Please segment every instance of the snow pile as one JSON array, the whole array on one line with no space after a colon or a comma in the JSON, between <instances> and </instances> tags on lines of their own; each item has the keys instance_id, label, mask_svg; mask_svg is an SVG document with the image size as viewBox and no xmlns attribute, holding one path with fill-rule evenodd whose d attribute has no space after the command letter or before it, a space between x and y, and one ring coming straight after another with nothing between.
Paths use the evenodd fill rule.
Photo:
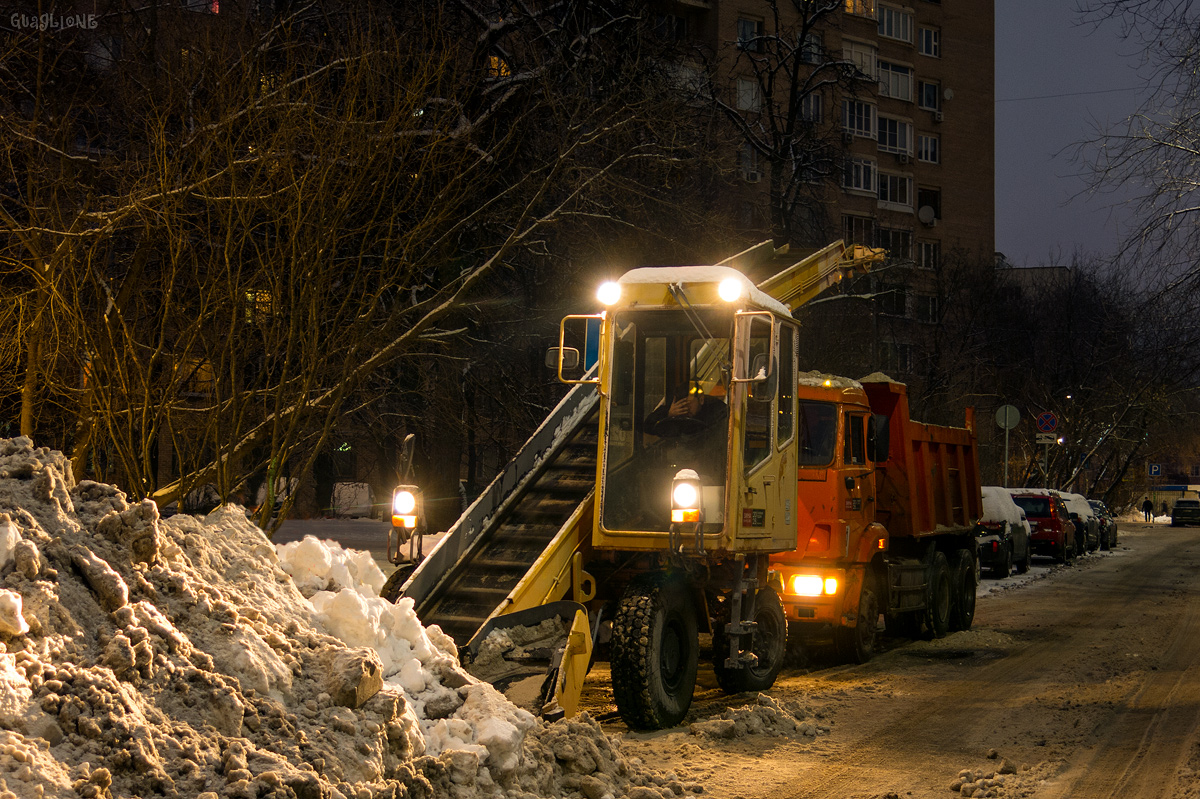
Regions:
<instances>
[{"instance_id":1,"label":"snow pile","mask_svg":"<svg viewBox=\"0 0 1200 799\"><path fill-rule=\"evenodd\" d=\"M460 669L452 643L438 629L421 627L408 602L393 606L363 591L377 577L355 556L310 544L289 550L287 562L312 593L310 602L283 568L273 546L238 506L221 508L203 519L181 515L162 520L153 502L131 503L113 486L87 481L74 484L66 457L20 438L0 441L0 798L135 796L302 799L408 799L518 796L627 795L644 778L588 718L544 726Z\"/></svg>"},{"instance_id":2,"label":"snow pile","mask_svg":"<svg viewBox=\"0 0 1200 799\"><path fill-rule=\"evenodd\" d=\"M782 701L765 694L759 694L754 704L725 710L721 716L707 719L689 724L689 731L694 735L715 738L741 738L750 735L764 735L814 738L820 733L829 733L828 724L819 724L807 718L813 714L797 700Z\"/></svg>"},{"instance_id":3,"label":"snow pile","mask_svg":"<svg viewBox=\"0 0 1200 799\"><path fill-rule=\"evenodd\" d=\"M367 596L378 597L386 578L368 551L343 550L336 542L322 541L310 535L298 541L277 545L276 550L282 567L293 579L299 589L307 596L319 591L350 587Z\"/></svg>"}]
</instances>

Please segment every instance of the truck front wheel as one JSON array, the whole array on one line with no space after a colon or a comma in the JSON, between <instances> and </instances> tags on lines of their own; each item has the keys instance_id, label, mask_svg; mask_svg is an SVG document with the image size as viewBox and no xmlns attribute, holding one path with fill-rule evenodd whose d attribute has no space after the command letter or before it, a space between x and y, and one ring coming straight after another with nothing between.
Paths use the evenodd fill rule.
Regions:
<instances>
[{"instance_id":1,"label":"truck front wheel","mask_svg":"<svg viewBox=\"0 0 1200 799\"><path fill-rule=\"evenodd\" d=\"M926 625L933 638L943 638L949 629L952 600L951 576L947 556L939 550L934 556L929 573L928 601L925 616Z\"/></svg>"},{"instance_id":2,"label":"truck front wheel","mask_svg":"<svg viewBox=\"0 0 1200 799\"><path fill-rule=\"evenodd\" d=\"M733 694L747 691L765 691L773 685L784 661L787 650L787 622L781 601L773 589L765 588L756 593L754 619L757 628L751 635L750 650L757 658L757 663L739 668L729 668L724 664L729 654L729 638L721 623L713 636L713 658L715 675L719 686L727 693Z\"/></svg>"},{"instance_id":3,"label":"truck front wheel","mask_svg":"<svg viewBox=\"0 0 1200 799\"><path fill-rule=\"evenodd\" d=\"M840 658L845 661L860 664L868 662L872 658L875 647L879 613L878 600L870 587L864 586L861 593L856 626L852 628L844 627L838 628L835 633L835 641Z\"/></svg>"},{"instance_id":4,"label":"truck front wheel","mask_svg":"<svg viewBox=\"0 0 1200 799\"><path fill-rule=\"evenodd\" d=\"M686 716L693 695L698 661L698 628L694 600L684 580L657 579L635 581L624 592L613 620L610 660L614 698L622 718L630 728L640 730L659 729L676 725Z\"/></svg>"}]
</instances>

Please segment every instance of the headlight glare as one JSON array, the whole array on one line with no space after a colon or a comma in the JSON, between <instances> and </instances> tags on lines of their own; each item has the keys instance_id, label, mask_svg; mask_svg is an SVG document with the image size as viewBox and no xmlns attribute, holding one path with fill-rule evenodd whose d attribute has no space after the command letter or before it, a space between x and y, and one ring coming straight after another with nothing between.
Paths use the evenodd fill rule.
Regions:
<instances>
[{"instance_id":1,"label":"headlight glare","mask_svg":"<svg viewBox=\"0 0 1200 799\"><path fill-rule=\"evenodd\" d=\"M597 298L599 302L606 306L610 306L616 303L620 299L621 293L621 286L617 283L612 281L608 281L600 285L597 291Z\"/></svg>"},{"instance_id":2,"label":"headlight glare","mask_svg":"<svg viewBox=\"0 0 1200 799\"><path fill-rule=\"evenodd\" d=\"M723 279L718 286L718 295L723 300L731 303L736 301L742 296L743 288L742 282L736 278L730 278Z\"/></svg>"},{"instance_id":3,"label":"headlight glare","mask_svg":"<svg viewBox=\"0 0 1200 799\"><path fill-rule=\"evenodd\" d=\"M823 589L822 578L818 575L794 575L791 580L791 585L792 593L801 596L815 597L821 595Z\"/></svg>"}]
</instances>

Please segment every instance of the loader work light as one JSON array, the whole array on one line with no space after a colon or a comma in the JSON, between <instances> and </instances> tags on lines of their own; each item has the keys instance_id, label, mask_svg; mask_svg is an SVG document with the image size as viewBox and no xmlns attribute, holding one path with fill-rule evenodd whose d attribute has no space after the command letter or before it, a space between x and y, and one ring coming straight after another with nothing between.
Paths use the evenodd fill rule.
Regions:
<instances>
[{"instance_id":1,"label":"loader work light","mask_svg":"<svg viewBox=\"0 0 1200 799\"><path fill-rule=\"evenodd\" d=\"M742 296L743 290L743 286L741 281L733 277L722 280L718 287L718 295L723 301L731 303L736 301Z\"/></svg>"},{"instance_id":2,"label":"loader work light","mask_svg":"<svg viewBox=\"0 0 1200 799\"><path fill-rule=\"evenodd\" d=\"M671 493L672 502L671 519L672 523L699 522L699 502L701 493L700 488L699 476L693 469L682 469L674 476Z\"/></svg>"},{"instance_id":3,"label":"loader work light","mask_svg":"<svg viewBox=\"0 0 1200 799\"><path fill-rule=\"evenodd\" d=\"M401 485L394 490L392 504L392 521L393 527L408 529L416 529L419 520L421 500L421 493L419 487L408 485Z\"/></svg>"},{"instance_id":4,"label":"loader work light","mask_svg":"<svg viewBox=\"0 0 1200 799\"><path fill-rule=\"evenodd\" d=\"M621 287L617 282L609 281L600 285L597 291L597 298L604 306L610 306L616 303L620 299L621 293Z\"/></svg>"}]
</instances>

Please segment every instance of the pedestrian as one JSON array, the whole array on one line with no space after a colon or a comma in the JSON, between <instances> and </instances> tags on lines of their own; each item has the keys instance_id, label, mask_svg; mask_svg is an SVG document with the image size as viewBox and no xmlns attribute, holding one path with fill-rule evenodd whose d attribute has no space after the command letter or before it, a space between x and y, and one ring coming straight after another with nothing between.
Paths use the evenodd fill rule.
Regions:
<instances>
[{"instance_id":1,"label":"pedestrian","mask_svg":"<svg viewBox=\"0 0 1200 799\"><path fill-rule=\"evenodd\" d=\"M1153 503L1147 495L1142 504L1142 508L1144 515L1145 522L1151 522L1153 519Z\"/></svg>"}]
</instances>

